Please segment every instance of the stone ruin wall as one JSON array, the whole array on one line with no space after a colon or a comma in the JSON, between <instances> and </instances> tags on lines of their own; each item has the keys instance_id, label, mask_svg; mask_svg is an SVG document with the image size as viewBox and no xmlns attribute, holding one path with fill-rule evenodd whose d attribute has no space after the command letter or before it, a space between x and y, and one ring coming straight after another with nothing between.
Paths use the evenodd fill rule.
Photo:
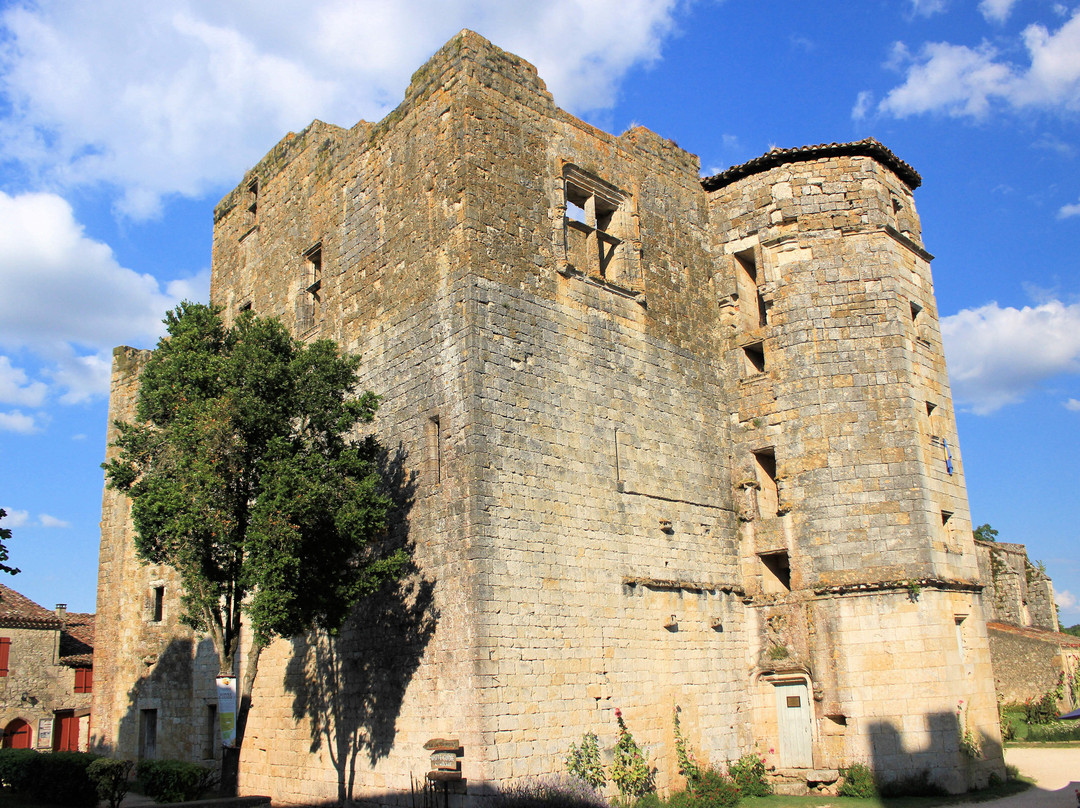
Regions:
<instances>
[{"instance_id":1,"label":"stone ruin wall","mask_svg":"<svg viewBox=\"0 0 1080 808\"><path fill-rule=\"evenodd\" d=\"M955 736L925 723L964 693L975 725L993 741L997 729L977 586L933 586L915 601L897 579L971 582L976 578L966 504L929 277L909 192L891 173L866 157L785 166L707 195L700 187L697 158L642 128L614 138L557 110L531 65L463 33L416 73L402 105L382 122L342 129L317 122L277 146L216 209L212 297L232 317L242 306L281 317L305 339L324 335L364 358L364 385L385 397L375 428L403 468L402 493L419 571L392 603L360 611L336 643L323 638L277 642L263 653L242 761L241 790L298 802L403 792L428 768L425 740L448 736L464 743L464 775L475 785L560 769L569 744L591 729L610 747L616 706L658 766L661 788L674 783L671 713L681 705L684 731L701 756L722 764L769 735L766 654L777 636L793 651L789 668L815 684L815 765L827 767L873 754L893 768L899 744L947 767L955 758ZM128 684L194 738L205 717L197 648L172 702L154 684L158 627L120 619L138 610L155 572L134 565L123 504L106 492L99 603L120 595L107 643L121 655L102 705L101 741L131 751L137 732L121 717ZM567 179L618 205L610 223L621 244L602 271L564 231ZM749 379L742 347L756 326L738 324L736 252L758 261L769 303L766 374ZM741 487L754 451L773 446L786 515L761 519L756 489ZM792 595L766 591L759 553L787 548ZM114 379L112 418L131 405L130 372ZM931 437L945 435L953 448L954 476L945 474ZM892 581L881 591L846 598L844 586ZM876 726L902 726L901 740L871 743ZM954 615L971 615L960 648ZM915 703L927 717L917 726L904 717ZM910 325L914 300L922 301L923 324ZM868 366L867 345L886 368ZM167 620L162 633L189 637Z\"/></svg>"},{"instance_id":2,"label":"stone ruin wall","mask_svg":"<svg viewBox=\"0 0 1080 808\"><path fill-rule=\"evenodd\" d=\"M1024 545L1012 543L975 541L981 575L988 586L989 601L993 606L986 619L1018 626L1030 626L1051 631L1058 631L1057 612L1053 594L1052 583L1048 576L1030 561Z\"/></svg>"}]
</instances>

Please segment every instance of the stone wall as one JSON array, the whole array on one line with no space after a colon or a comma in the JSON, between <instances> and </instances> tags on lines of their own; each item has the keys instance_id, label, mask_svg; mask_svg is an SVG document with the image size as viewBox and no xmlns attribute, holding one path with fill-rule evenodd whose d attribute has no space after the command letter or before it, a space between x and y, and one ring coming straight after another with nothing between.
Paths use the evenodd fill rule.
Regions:
<instances>
[{"instance_id":1,"label":"stone wall","mask_svg":"<svg viewBox=\"0 0 1080 808\"><path fill-rule=\"evenodd\" d=\"M1006 703L1022 703L1030 699L1038 699L1062 685L1062 696L1059 700L1059 706L1064 712L1080 705L1080 692L1076 692L1077 672L1080 667L1080 639L1055 632L1029 628L1025 629L1010 625L995 622L987 625L993 654L994 677L997 689Z\"/></svg>"},{"instance_id":2,"label":"stone wall","mask_svg":"<svg viewBox=\"0 0 1080 808\"><path fill-rule=\"evenodd\" d=\"M867 759L886 773L903 774L919 759L956 789L1002 768L979 585L929 270L908 185L870 153L780 164L721 187L701 186L698 159L642 127L612 137L558 110L531 65L464 31L415 74L402 104L382 122L343 129L319 122L277 144L215 211L212 299L232 318L243 307L282 318L303 339L328 336L364 359L363 384L384 398L374 430L387 447L400 510L401 540L411 545L418 570L391 599L361 608L341 635L278 641L263 653L241 765L241 788L285 802L403 797L428 768L427 739L452 738L462 743L469 794L528 775L561 771L568 745L594 730L607 750L614 743L616 707L649 752L662 790L677 786L671 715L680 706L683 731L701 758L717 763L777 746L777 696L788 683L803 687L813 768ZM102 696L101 745L136 754L142 711L157 710L159 749L194 758L211 677L196 638L176 626L174 578L135 562L123 501L105 493L99 602L109 605L109 693ZM960 698L991 752L986 762L959 777L955 707ZM131 417L137 356L117 354L110 417ZM166 587L166 617L154 625L132 618L156 586Z\"/></svg>"}]
</instances>

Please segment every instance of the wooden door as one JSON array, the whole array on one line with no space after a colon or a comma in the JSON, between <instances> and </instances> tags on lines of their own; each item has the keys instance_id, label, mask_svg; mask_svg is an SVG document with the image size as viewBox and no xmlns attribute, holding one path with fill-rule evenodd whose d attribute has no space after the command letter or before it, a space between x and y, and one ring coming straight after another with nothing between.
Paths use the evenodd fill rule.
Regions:
<instances>
[{"instance_id":1,"label":"wooden door","mask_svg":"<svg viewBox=\"0 0 1080 808\"><path fill-rule=\"evenodd\" d=\"M785 768L813 768L812 733L812 715L808 688L805 682L775 683L777 718L779 734L779 747L780 767Z\"/></svg>"},{"instance_id":2,"label":"wooden door","mask_svg":"<svg viewBox=\"0 0 1080 808\"><path fill-rule=\"evenodd\" d=\"M26 721L17 718L11 721L4 730L3 743L3 748L28 749L32 747L32 728Z\"/></svg>"}]
</instances>

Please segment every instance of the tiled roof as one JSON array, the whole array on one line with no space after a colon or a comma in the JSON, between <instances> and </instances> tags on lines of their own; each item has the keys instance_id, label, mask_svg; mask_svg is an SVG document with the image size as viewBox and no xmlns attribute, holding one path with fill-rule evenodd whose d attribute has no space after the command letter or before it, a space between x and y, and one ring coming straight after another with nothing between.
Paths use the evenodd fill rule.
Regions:
<instances>
[{"instance_id":1,"label":"tiled roof","mask_svg":"<svg viewBox=\"0 0 1080 808\"><path fill-rule=\"evenodd\" d=\"M82 613L68 612L65 617L65 626L60 639L60 655L62 664L72 667L88 667L92 665L94 636L94 623L95 615L91 613Z\"/></svg>"},{"instance_id":2,"label":"tiled roof","mask_svg":"<svg viewBox=\"0 0 1080 808\"><path fill-rule=\"evenodd\" d=\"M53 611L46 609L5 585L0 584L0 627L57 629L61 628L61 621Z\"/></svg>"},{"instance_id":3,"label":"tiled roof","mask_svg":"<svg viewBox=\"0 0 1080 808\"><path fill-rule=\"evenodd\" d=\"M1022 627L1011 624L996 622L989 622L986 624L988 629L1021 636L1066 647L1080 648L1080 637L1067 634L1034 627Z\"/></svg>"},{"instance_id":4,"label":"tiled roof","mask_svg":"<svg viewBox=\"0 0 1080 808\"><path fill-rule=\"evenodd\" d=\"M844 155L869 156L891 170L913 191L921 185L921 176L908 164L901 160L885 146L873 138L867 138L856 142L822 144L786 149L775 148L763 155L701 180L706 191L717 190L735 181L780 165Z\"/></svg>"}]
</instances>

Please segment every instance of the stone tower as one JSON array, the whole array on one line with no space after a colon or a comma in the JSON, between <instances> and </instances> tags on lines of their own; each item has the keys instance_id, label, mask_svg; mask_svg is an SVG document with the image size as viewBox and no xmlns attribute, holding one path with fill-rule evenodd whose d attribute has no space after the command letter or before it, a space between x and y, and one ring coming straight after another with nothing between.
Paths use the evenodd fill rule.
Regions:
<instances>
[{"instance_id":1,"label":"stone tower","mask_svg":"<svg viewBox=\"0 0 1080 808\"><path fill-rule=\"evenodd\" d=\"M282 140L216 208L211 297L231 317L245 307L282 318L301 340L328 336L364 358L364 385L384 397L376 429L395 460L418 573L393 600L361 609L340 638L310 637L278 642L263 653L241 765L241 789L287 801L364 798L393 802L430 768L425 741L459 740L467 795L528 775L561 771L567 748L592 729L610 747L616 707L649 750L661 789L678 787L671 722L674 708L697 755L718 765L757 750L793 785L835 780L836 768L861 760L891 778L925 769L955 791L1002 769L996 706L963 478L929 272L911 195L919 175L875 141L778 151L702 181L697 157L642 127L612 137L558 109L532 66L466 30L415 73L403 103L381 122L344 129L318 122ZM169 757L216 754L205 732L211 707L202 644L175 623L176 593L168 572L137 565L120 499L106 491L99 601L116 603L110 625L98 627L98 653L112 656L94 704L98 742L134 756L154 720L155 747ZM126 352L114 370L113 414L130 412L136 368ZM983 744L982 759L961 751L964 728Z\"/></svg>"}]
</instances>

